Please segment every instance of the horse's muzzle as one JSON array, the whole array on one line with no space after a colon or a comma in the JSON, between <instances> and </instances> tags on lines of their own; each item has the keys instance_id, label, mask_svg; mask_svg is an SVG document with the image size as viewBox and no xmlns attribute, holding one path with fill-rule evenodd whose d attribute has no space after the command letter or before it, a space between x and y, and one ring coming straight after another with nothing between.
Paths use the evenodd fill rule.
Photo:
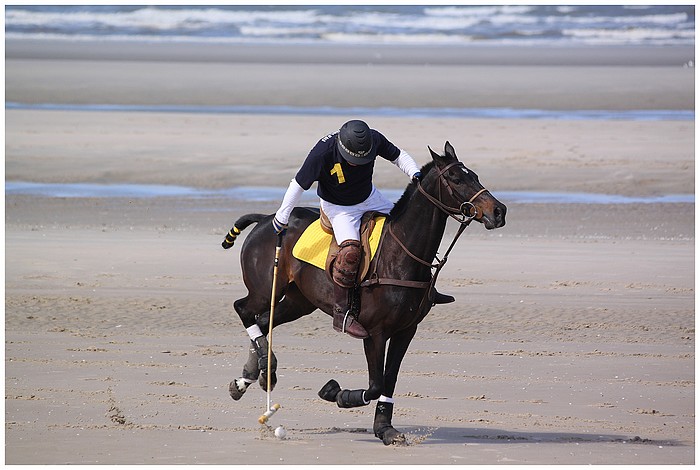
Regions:
<instances>
[{"instance_id":1,"label":"horse's muzzle","mask_svg":"<svg viewBox=\"0 0 700 470\"><path fill-rule=\"evenodd\" d=\"M485 228L488 230L490 230L503 227L506 222L505 218L507 210L507 207L503 204L497 201L493 206L492 210L487 213L485 210L481 217L476 219L483 223Z\"/></svg>"}]
</instances>

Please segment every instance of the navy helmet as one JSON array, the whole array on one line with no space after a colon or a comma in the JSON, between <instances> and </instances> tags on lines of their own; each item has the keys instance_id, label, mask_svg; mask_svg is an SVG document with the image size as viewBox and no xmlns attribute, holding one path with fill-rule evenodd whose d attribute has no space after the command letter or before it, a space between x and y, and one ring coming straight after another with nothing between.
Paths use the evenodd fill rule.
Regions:
<instances>
[{"instance_id":1,"label":"navy helmet","mask_svg":"<svg viewBox=\"0 0 700 470\"><path fill-rule=\"evenodd\" d=\"M345 160L356 165L362 165L373 162L376 157L377 150L373 143L372 134L370 128L364 121L358 120L352 120L347 122L340 128L337 139L338 150Z\"/></svg>"}]
</instances>

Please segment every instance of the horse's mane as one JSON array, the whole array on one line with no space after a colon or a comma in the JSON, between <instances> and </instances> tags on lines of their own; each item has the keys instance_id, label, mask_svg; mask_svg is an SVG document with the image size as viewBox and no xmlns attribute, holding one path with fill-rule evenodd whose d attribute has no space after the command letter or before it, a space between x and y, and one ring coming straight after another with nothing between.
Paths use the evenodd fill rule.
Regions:
<instances>
[{"instance_id":1,"label":"horse's mane","mask_svg":"<svg viewBox=\"0 0 700 470\"><path fill-rule=\"evenodd\" d=\"M401 216L405 212L408 207L408 202L411 196L416 190L416 185L411 183L407 187L403 194L396 203L390 212L390 217L395 220ZM430 161L423 166L420 171L424 177L427 173L435 166L435 161Z\"/></svg>"}]
</instances>

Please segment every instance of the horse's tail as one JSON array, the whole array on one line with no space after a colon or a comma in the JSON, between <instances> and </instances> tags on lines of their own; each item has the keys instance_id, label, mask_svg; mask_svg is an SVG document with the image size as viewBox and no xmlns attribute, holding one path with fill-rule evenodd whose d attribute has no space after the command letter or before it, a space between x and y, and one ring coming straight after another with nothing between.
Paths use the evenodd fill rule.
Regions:
<instances>
[{"instance_id":1,"label":"horse's tail","mask_svg":"<svg viewBox=\"0 0 700 470\"><path fill-rule=\"evenodd\" d=\"M267 215L254 213L255 214L248 214L241 217L236 221L231 229L226 236L223 242L222 241L222 246L224 249L228 249L232 247L238 235L245 229L252 224L260 222Z\"/></svg>"}]
</instances>

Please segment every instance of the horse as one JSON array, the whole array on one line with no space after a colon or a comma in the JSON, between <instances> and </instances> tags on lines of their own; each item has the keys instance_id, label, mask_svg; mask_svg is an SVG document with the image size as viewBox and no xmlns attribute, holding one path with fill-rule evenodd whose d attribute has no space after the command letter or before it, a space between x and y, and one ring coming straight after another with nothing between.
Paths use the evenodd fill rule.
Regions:
<instances>
[{"instance_id":1,"label":"horse","mask_svg":"<svg viewBox=\"0 0 700 470\"><path fill-rule=\"evenodd\" d=\"M506 207L481 185L478 176L459 160L451 143L445 142L445 155L440 155L427 147L433 159L422 167L422 179L410 183L391 211L384 226L384 232L368 277L355 289L355 296L361 306L358 320L371 335L363 340L369 378L368 389L345 390L332 378L318 393L320 397L345 409L369 405L372 400L378 400L373 425L374 434L386 445L406 445L406 437L392 426L393 396L401 363L420 323L432 308L437 274L447 260L447 256L464 229L474 219L489 230L505 226ZM249 294L233 303L245 329L257 324L263 332L268 332L270 313L274 305L273 327L296 320L318 309L332 316L334 298L332 280L326 271L294 258L292 248L304 230L320 216L317 208L296 207L292 212L286 232L283 236L276 235L271 223L274 215L248 214L239 218L222 245L230 247L238 234L253 223L257 224L246 238L240 252L243 280ZM250 384L258 380L262 389L267 391L268 373L271 390L276 383L277 362L273 352L269 359L265 335L252 342L242 376L230 383L229 392L233 400L239 400ZM452 244L441 260L436 257L449 217L455 218L460 225ZM275 285L272 278L273 272L279 272ZM281 250L275 250L277 241L281 241ZM273 303L271 286L276 286Z\"/></svg>"}]
</instances>

